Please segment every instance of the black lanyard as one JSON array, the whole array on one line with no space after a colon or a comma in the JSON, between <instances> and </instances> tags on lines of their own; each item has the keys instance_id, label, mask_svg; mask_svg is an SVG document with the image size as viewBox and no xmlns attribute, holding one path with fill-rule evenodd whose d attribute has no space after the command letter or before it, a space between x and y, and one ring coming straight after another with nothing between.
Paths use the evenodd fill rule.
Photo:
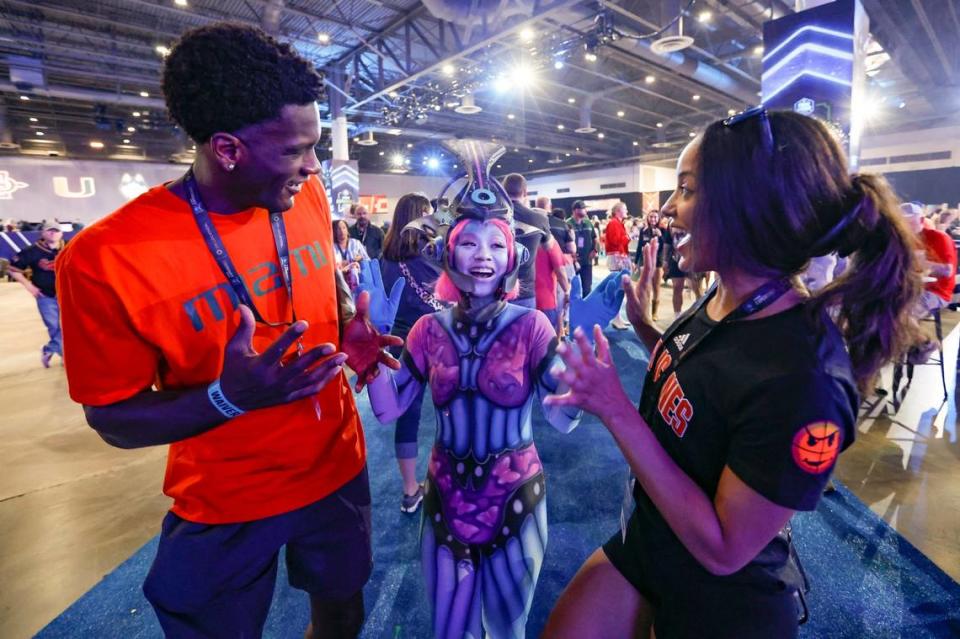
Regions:
<instances>
[{"instance_id":1,"label":"black lanyard","mask_svg":"<svg viewBox=\"0 0 960 639\"><path fill-rule=\"evenodd\" d=\"M769 281L757 288L741 305L686 345L675 361L674 368L686 357L709 335L718 327L724 324L744 318L759 312L767 308L779 299L793 287L789 277ZM663 336L661 341L664 345L710 300L717 289L719 282L714 282L709 291L682 316ZM654 353L652 358L659 354Z\"/></svg>"},{"instance_id":2,"label":"black lanyard","mask_svg":"<svg viewBox=\"0 0 960 639\"><path fill-rule=\"evenodd\" d=\"M194 174L191 167L184 176L184 185L194 217L209 250L240 301L251 309L256 321L271 327L281 327L289 325L297 321L293 300L293 289L290 268L289 249L282 214L278 212L269 212L271 228L275 243L283 280L288 294L293 318L290 323L274 323L265 320L259 312L242 278L234 266L201 198Z\"/></svg>"}]
</instances>

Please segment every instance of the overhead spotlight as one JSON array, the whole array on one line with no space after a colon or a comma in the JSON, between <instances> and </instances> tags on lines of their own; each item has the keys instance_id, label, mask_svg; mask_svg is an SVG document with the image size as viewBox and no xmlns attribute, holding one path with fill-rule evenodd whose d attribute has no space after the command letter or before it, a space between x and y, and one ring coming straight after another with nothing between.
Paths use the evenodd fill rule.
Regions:
<instances>
[{"instance_id":1,"label":"overhead spotlight","mask_svg":"<svg viewBox=\"0 0 960 639\"><path fill-rule=\"evenodd\" d=\"M621 110L617 111L617 116L621 118L622 118L625 116L625 112Z\"/></svg>"},{"instance_id":2,"label":"overhead spotlight","mask_svg":"<svg viewBox=\"0 0 960 639\"><path fill-rule=\"evenodd\" d=\"M374 137L374 132L371 130L367 130L369 131L364 132L360 138L355 143L361 146L374 146L378 144L378 141Z\"/></svg>"},{"instance_id":3,"label":"overhead spotlight","mask_svg":"<svg viewBox=\"0 0 960 639\"><path fill-rule=\"evenodd\" d=\"M761 45L757 45L753 50L753 55L758 56L762 56L764 52L764 47L761 43Z\"/></svg>"},{"instance_id":4,"label":"overhead spotlight","mask_svg":"<svg viewBox=\"0 0 960 639\"><path fill-rule=\"evenodd\" d=\"M401 135L402 131L401 129L395 128L394 129L390 129L386 132L391 135L397 136Z\"/></svg>"},{"instance_id":5,"label":"overhead spotlight","mask_svg":"<svg viewBox=\"0 0 960 639\"><path fill-rule=\"evenodd\" d=\"M655 82L656 81L656 77L654 75L650 74L645 76L644 81L647 84L651 84Z\"/></svg>"},{"instance_id":6,"label":"overhead spotlight","mask_svg":"<svg viewBox=\"0 0 960 639\"><path fill-rule=\"evenodd\" d=\"M516 153L520 151L519 150L517 147L514 147L512 151Z\"/></svg>"},{"instance_id":7,"label":"overhead spotlight","mask_svg":"<svg viewBox=\"0 0 960 639\"><path fill-rule=\"evenodd\" d=\"M527 65L521 63L512 69L509 78L512 85L510 88L524 88L529 87L535 84L537 79L534 70Z\"/></svg>"},{"instance_id":8,"label":"overhead spotlight","mask_svg":"<svg viewBox=\"0 0 960 639\"><path fill-rule=\"evenodd\" d=\"M657 122L656 125L657 128L663 128L664 125L663 122Z\"/></svg>"},{"instance_id":9,"label":"overhead spotlight","mask_svg":"<svg viewBox=\"0 0 960 639\"><path fill-rule=\"evenodd\" d=\"M89 146L93 149L99 150L104 148L104 144L103 142L94 140L89 143Z\"/></svg>"},{"instance_id":10,"label":"overhead spotlight","mask_svg":"<svg viewBox=\"0 0 960 639\"><path fill-rule=\"evenodd\" d=\"M182 7L187 7L188 5L188 1L186 0L174 0L174 4L177 6Z\"/></svg>"},{"instance_id":11,"label":"overhead spotlight","mask_svg":"<svg viewBox=\"0 0 960 639\"><path fill-rule=\"evenodd\" d=\"M400 94L396 91L391 91L387 94L392 98L397 98L399 95Z\"/></svg>"},{"instance_id":12,"label":"overhead spotlight","mask_svg":"<svg viewBox=\"0 0 960 639\"><path fill-rule=\"evenodd\" d=\"M576 100L575 98L571 97L570 96L567 100L568 103L571 104L575 104Z\"/></svg>"},{"instance_id":13,"label":"overhead spotlight","mask_svg":"<svg viewBox=\"0 0 960 639\"><path fill-rule=\"evenodd\" d=\"M136 128L132 126L128 126L127 129L127 131L132 133L136 131Z\"/></svg>"},{"instance_id":14,"label":"overhead spotlight","mask_svg":"<svg viewBox=\"0 0 960 639\"><path fill-rule=\"evenodd\" d=\"M413 144L411 143L407 143L406 147L409 149L409 148L413 148Z\"/></svg>"},{"instance_id":15,"label":"overhead spotlight","mask_svg":"<svg viewBox=\"0 0 960 639\"><path fill-rule=\"evenodd\" d=\"M564 63L562 60L558 59L553 62L554 69L559 70L564 68Z\"/></svg>"},{"instance_id":16,"label":"overhead spotlight","mask_svg":"<svg viewBox=\"0 0 960 639\"><path fill-rule=\"evenodd\" d=\"M30 117L29 120L30 122L34 123L38 122L38 119L35 117Z\"/></svg>"},{"instance_id":17,"label":"overhead spotlight","mask_svg":"<svg viewBox=\"0 0 960 639\"><path fill-rule=\"evenodd\" d=\"M326 45L331 42L331 37L328 33L320 32L317 36L318 40L321 44Z\"/></svg>"},{"instance_id":18,"label":"overhead spotlight","mask_svg":"<svg viewBox=\"0 0 960 639\"><path fill-rule=\"evenodd\" d=\"M30 101L30 97L26 95L20 95L19 97L21 101Z\"/></svg>"},{"instance_id":19,"label":"overhead spotlight","mask_svg":"<svg viewBox=\"0 0 960 639\"><path fill-rule=\"evenodd\" d=\"M692 132L689 133L689 137L691 138L695 138L697 135L697 133L692 131Z\"/></svg>"},{"instance_id":20,"label":"overhead spotlight","mask_svg":"<svg viewBox=\"0 0 960 639\"><path fill-rule=\"evenodd\" d=\"M535 161L532 159L528 159L528 163L532 163Z\"/></svg>"},{"instance_id":21,"label":"overhead spotlight","mask_svg":"<svg viewBox=\"0 0 960 639\"><path fill-rule=\"evenodd\" d=\"M512 87L510 78L505 74L501 73L494 78L493 83L493 89L498 93L505 93L511 90Z\"/></svg>"},{"instance_id":22,"label":"overhead spotlight","mask_svg":"<svg viewBox=\"0 0 960 639\"><path fill-rule=\"evenodd\" d=\"M141 112L137 111L134 111L130 114L134 117L139 117L141 116Z\"/></svg>"},{"instance_id":23,"label":"overhead spotlight","mask_svg":"<svg viewBox=\"0 0 960 639\"><path fill-rule=\"evenodd\" d=\"M904 101L900 101L898 105L898 109L902 109L905 108L906 104L906 102Z\"/></svg>"},{"instance_id":24,"label":"overhead spotlight","mask_svg":"<svg viewBox=\"0 0 960 639\"><path fill-rule=\"evenodd\" d=\"M405 164L408 165L412 164L411 163L410 157L405 159Z\"/></svg>"},{"instance_id":25,"label":"overhead spotlight","mask_svg":"<svg viewBox=\"0 0 960 639\"><path fill-rule=\"evenodd\" d=\"M596 62L597 60L597 56L594 52L587 51L584 56L585 60L589 62Z\"/></svg>"},{"instance_id":26,"label":"overhead spotlight","mask_svg":"<svg viewBox=\"0 0 960 639\"><path fill-rule=\"evenodd\" d=\"M704 23L710 22L712 18L712 12L704 10L699 13L697 18L699 22Z\"/></svg>"},{"instance_id":27,"label":"overhead spotlight","mask_svg":"<svg viewBox=\"0 0 960 639\"><path fill-rule=\"evenodd\" d=\"M130 140L128 138L124 138L122 141L123 144L130 144Z\"/></svg>"},{"instance_id":28,"label":"overhead spotlight","mask_svg":"<svg viewBox=\"0 0 960 639\"><path fill-rule=\"evenodd\" d=\"M149 97L149 93L146 91L142 91L139 93L140 97L147 98Z\"/></svg>"},{"instance_id":29,"label":"overhead spotlight","mask_svg":"<svg viewBox=\"0 0 960 639\"><path fill-rule=\"evenodd\" d=\"M729 115L727 116L732 116L736 114L738 112L734 109L728 109L727 114Z\"/></svg>"},{"instance_id":30,"label":"overhead spotlight","mask_svg":"<svg viewBox=\"0 0 960 639\"><path fill-rule=\"evenodd\" d=\"M42 137L46 134L42 131L37 131L35 136Z\"/></svg>"},{"instance_id":31,"label":"overhead spotlight","mask_svg":"<svg viewBox=\"0 0 960 639\"><path fill-rule=\"evenodd\" d=\"M603 132L599 132L597 135L597 136L599 139L603 139L605 138L605 134Z\"/></svg>"},{"instance_id":32,"label":"overhead spotlight","mask_svg":"<svg viewBox=\"0 0 960 639\"><path fill-rule=\"evenodd\" d=\"M165 57L171 52L168 46L162 45L156 45L155 50L160 56Z\"/></svg>"},{"instance_id":33,"label":"overhead spotlight","mask_svg":"<svg viewBox=\"0 0 960 639\"><path fill-rule=\"evenodd\" d=\"M443 74L449 76L453 75L455 69L452 64L447 63L443 65L441 70Z\"/></svg>"},{"instance_id":34,"label":"overhead spotlight","mask_svg":"<svg viewBox=\"0 0 960 639\"><path fill-rule=\"evenodd\" d=\"M441 111L442 109L441 105L437 104L436 103L433 107L433 110L437 112Z\"/></svg>"},{"instance_id":35,"label":"overhead spotlight","mask_svg":"<svg viewBox=\"0 0 960 639\"><path fill-rule=\"evenodd\" d=\"M430 170L438 170L440 163L438 159L434 157L429 157L426 162L427 168Z\"/></svg>"},{"instance_id":36,"label":"overhead spotlight","mask_svg":"<svg viewBox=\"0 0 960 639\"><path fill-rule=\"evenodd\" d=\"M519 33L521 41L525 42L529 42L535 37L535 33L530 27L525 27Z\"/></svg>"},{"instance_id":37,"label":"overhead spotlight","mask_svg":"<svg viewBox=\"0 0 960 639\"><path fill-rule=\"evenodd\" d=\"M570 157L572 155L568 152L566 153L565 154L566 157Z\"/></svg>"},{"instance_id":38,"label":"overhead spotlight","mask_svg":"<svg viewBox=\"0 0 960 639\"><path fill-rule=\"evenodd\" d=\"M399 153L395 153L391 158L391 162L393 166L398 167L403 167L406 162L405 157Z\"/></svg>"},{"instance_id":39,"label":"overhead spotlight","mask_svg":"<svg viewBox=\"0 0 960 639\"><path fill-rule=\"evenodd\" d=\"M558 130L563 130L565 129L565 125L561 123L562 124L558 124L557 127Z\"/></svg>"},{"instance_id":40,"label":"overhead spotlight","mask_svg":"<svg viewBox=\"0 0 960 639\"><path fill-rule=\"evenodd\" d=\"M701 98L702 97L698 94L694 94L692 97L692 100L695 101L699 101Z\"/></svg>"},{"instance_id":41,"label":"overhead spotlight","mask_svg":"<svg viewBox=\"0 0 960 639\"><path fill-rule=\"evenodd\" d=\"M385 153L384 151L380 151L379 150L378 155L382 157L382 155L383 157Z\"/></svg>"},{"instance_id":42,"label":"overhead spotlight","mask_svg":"<svg viewBox=\"0 0 960 639\"><path fill-rule=\"evenodd\" d=\"M633 141L632 144L634 146L639 146L639 142L637 141Z\"/></svg>"},{"instance_id":43,"label":"overhead spotlight","mask_svg":"<svg viewBox=\"0 0 960 639\"><path fill-rule=\"evenodd\" d=\"M449 101L444 105L448 108L453 109L459 105L460 103L456 101Z\"/></svg>"}]
</instances>

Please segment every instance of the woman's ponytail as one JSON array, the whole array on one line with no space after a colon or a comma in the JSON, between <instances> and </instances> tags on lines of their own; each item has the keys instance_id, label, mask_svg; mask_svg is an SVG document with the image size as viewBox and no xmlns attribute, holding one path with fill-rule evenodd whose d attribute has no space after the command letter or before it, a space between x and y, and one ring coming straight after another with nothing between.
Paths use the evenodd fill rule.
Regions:
<instances>
[{"instance_id":1,"label":"woman's ponytail","mask_svg":"<svg viewBox=\"0 0 960 639\"><path fill-rule=\"evenodd\" d=\"M879 175L862 174L854 176L852 200L859 209L855 219L837 239L838 253L851 256L848 266L841 276L820 291L814 298L815 309L829 309L847 343L855 377L862 394L872 391L874 378L883 364L902 355L918 338L918 327L912 311L922 290L922 280L915 253L921 247L901 216L897 199L885 179Z\"/></svg>"}]
</instances>

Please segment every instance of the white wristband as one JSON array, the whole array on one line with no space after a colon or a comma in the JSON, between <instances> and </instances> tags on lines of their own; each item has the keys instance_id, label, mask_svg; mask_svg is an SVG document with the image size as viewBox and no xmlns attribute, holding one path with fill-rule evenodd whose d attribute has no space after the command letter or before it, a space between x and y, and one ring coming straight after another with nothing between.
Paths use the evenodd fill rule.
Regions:
<instances>
[{"instance_id":1,"label":"white wristband","mask_svg":"<svg viewBox=\"0 0 960 639\"><path fill-rule=\"evenodd\" d=\"M208 397L212 405L224 416L228 418L233 418L245 414L245 411L241 409L228 400L221 389L219 377L208 386L207 392Z\"/></svg>"}]
</instances>

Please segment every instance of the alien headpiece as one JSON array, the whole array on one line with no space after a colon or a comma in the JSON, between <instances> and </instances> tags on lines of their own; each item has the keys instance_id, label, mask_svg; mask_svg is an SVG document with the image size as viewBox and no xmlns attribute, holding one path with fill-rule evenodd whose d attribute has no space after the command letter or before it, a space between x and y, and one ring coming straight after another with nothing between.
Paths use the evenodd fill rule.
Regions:
<instances>
[{"instance_id":1,"label":"alien headpiece","mask_svg":"<svg viewBox=\"0 0 960 639\"><path fill-rule=\"evenodd\" d=\"M490 173L490 169L505 152L505 148L498 144L470 139L453 139L443 143L465 169L448 182L438 197L439 201L452 185L465 178L465 183L452 200L449 207L440 209L433 214L413 221L404 228L404 232L421 232L429 242L424 251L427 257L437 261L442 269L460 291L469 294L473 287L473 280L468 275L456 272L447 246L451 230L460 224L472 220L484 221L494 219L504 220L513 231L514 239L530 234L542 233L535 227L514 221L512 202L503 187ZM522 244L515 242L516 257L511 268L505 275L499 289L503 294L513 289L516 283L520 266L529 259L529 254Z\"/></svg>"}]
</instances>

